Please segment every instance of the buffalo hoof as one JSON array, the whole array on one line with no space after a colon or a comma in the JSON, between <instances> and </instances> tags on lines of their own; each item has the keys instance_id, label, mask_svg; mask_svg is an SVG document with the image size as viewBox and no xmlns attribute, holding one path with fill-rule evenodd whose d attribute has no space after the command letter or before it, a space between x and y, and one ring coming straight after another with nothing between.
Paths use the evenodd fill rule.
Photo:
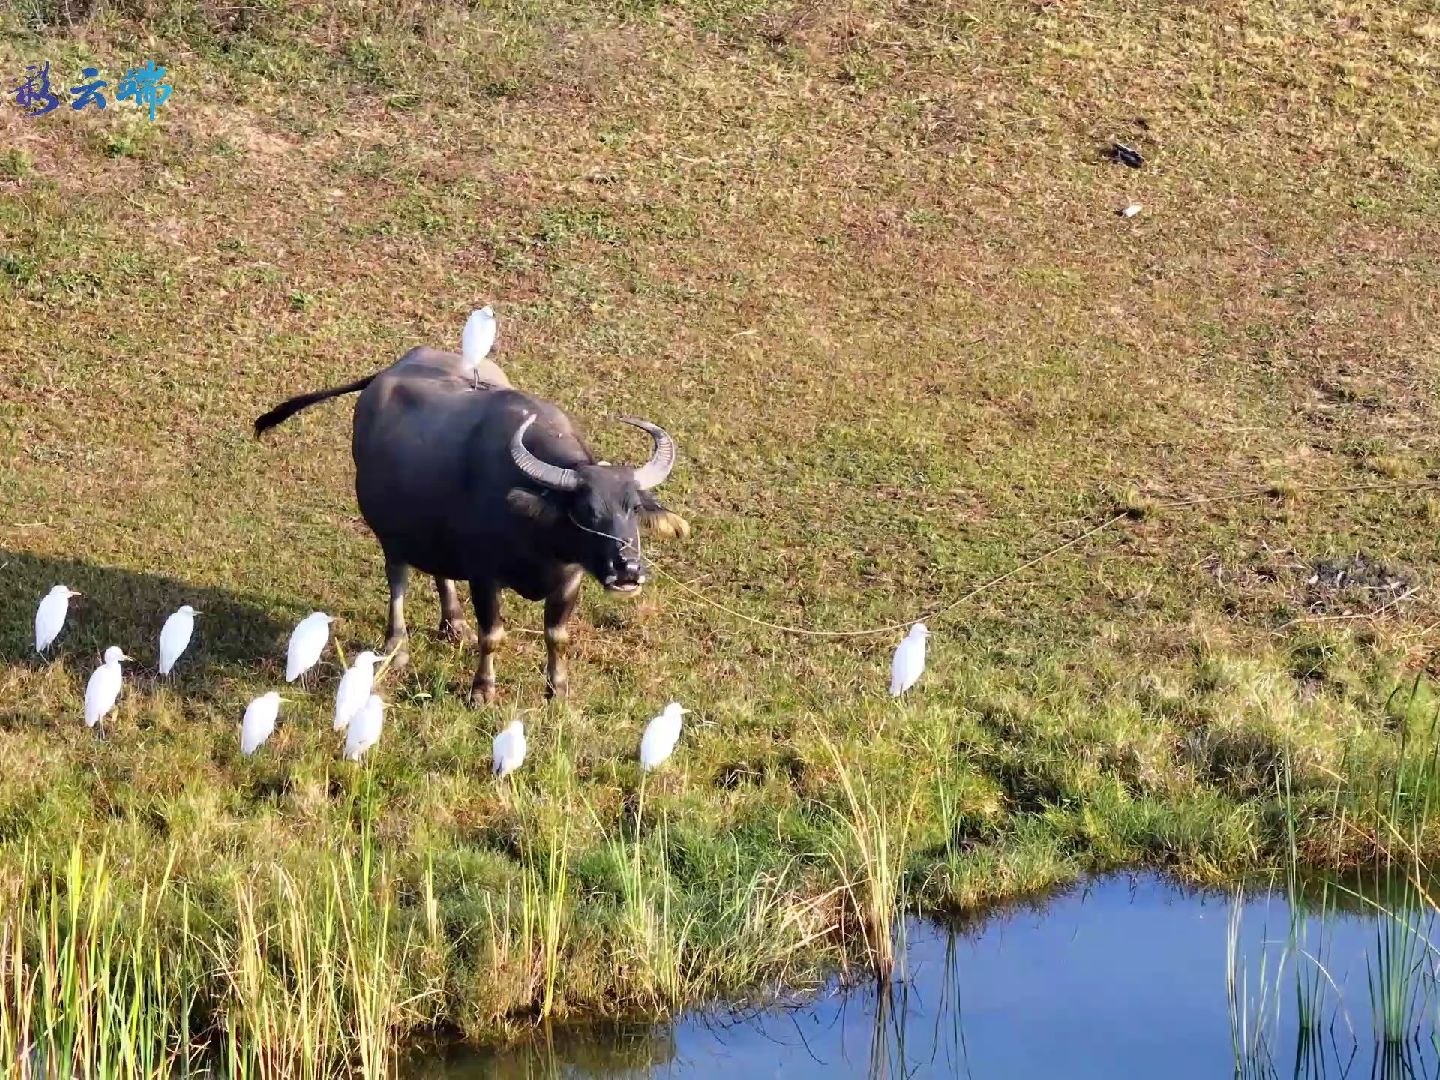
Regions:
<instances>
[{"instance_id":1,"label":"buffalo hoof","mask_svg":"<svg viewBox=\"0 0 1440 1080\"><path fill-rule=\"evenodd\" d=\"M493 704L497 696L497 689L494 683L477 683L472 686L469 697L469 703L472 708L477 708L488 705Z\"/></svg>"},{"instance_id":2,"label":"buffalo hoof","mask_svg":"<svg viewBox=\"0 0 1440 1080\"><path fill-rule=\"evenodd\" d=\"M408 637L388 639L384 646L384 655L393 657L389 663L389 670L401 670L408 666L410 659L407 645Z\"/></svg>"},{"instance_id":3,"label":"buffalo hoof","mask_svg":"<svg viewBox=\"0 0 1440 1080\"><path fill-rule=\"evenodd\" d=\"M545 692L545 697L547 701L554 700L564 701L568 696L568 683L563 681L557 684L547 684Z\"/></svg>"},{"instance_id":4,"label":"buffalo hoof","mask_svg":"<svg viewBox=\"0 0 1440 1080\"><path fill-rule=\"evenodd\" d=\"M443 620L439 627L438 634L441 639L453 644L459 644L475 639L475 634L467 621L461 619Z\"/></svg>"}]
</instances>

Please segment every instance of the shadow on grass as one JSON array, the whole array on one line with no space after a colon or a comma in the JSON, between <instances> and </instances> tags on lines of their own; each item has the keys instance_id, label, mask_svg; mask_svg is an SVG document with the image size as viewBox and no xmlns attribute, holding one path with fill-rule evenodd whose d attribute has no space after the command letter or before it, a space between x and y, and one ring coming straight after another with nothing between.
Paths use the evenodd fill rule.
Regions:
<instances>
[{"instance_id":1,"label":"shadow on grass","mask_svg":"<svg viewBox=\"0 0 1440 1080\"><path fill-rule=\"evenodd\" d=\"M181 605L189 602L198 612L191 641L174 670L180 680L215 674L217 669L243 668L258 674L263 663L281 661L292 624L286 611L275 615L259 602L214 587L193 585L173 578L0 548L0 663L34 667L49 663L63 664L83 679L96 667L106 646L118 645L136 661L126 669L154 674L158 663L158 636L166 618ZM34 615L41 599L55 584L63 584L84 594L71 600L63 630L43 658L34 649Z\"/></svg>"}]
</instances>

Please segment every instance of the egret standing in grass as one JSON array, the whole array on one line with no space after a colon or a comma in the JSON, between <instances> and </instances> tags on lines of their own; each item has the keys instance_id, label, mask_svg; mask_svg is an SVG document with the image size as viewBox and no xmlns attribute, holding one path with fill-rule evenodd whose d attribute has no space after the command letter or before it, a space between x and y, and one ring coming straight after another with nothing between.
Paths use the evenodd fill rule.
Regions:
<instances>
[{"instance_id":1,"label":"egret standing in grass","mask_svg":"<svg viewBox=\"0 0 1440 1080\"><path fill-rule=\"evenodd\" d=\"M914 685L924 671L925 661L926 641L930 633L923 623L917 622L898 646L893 656L890 689L890 694L897 697Z\"/></svg>"},{"instance_id":2,"label":"egret standing in grass","mask_svg":"<svg viewBox=\"0 0 1440 1080\"><path fill-rule=\"evenodd\" d=\"M473 311L467 321L462 334L462 359L466 367L470 369L476 386L479 384L479 365L489 354L496 339L497 325L491 306L487 305L480 309Z\"/></svg>"},{"instance_id":3,"label":"egret standing in grass","mask_svg":"<svg viewBox=\"0 0 1440 1080\"><path fill-rule=\"evenodd\" d=\"M200 614L190 605L186 603L169 616L162 628L159 640L159 674L169 675L175 663L188 646L193 632L194 616Z\"/></svg>"},{"instance_id":4,"label":"egret standing in grass","mask_svg":"<svg viewBox=\"0 0 1440 1080\"><path fill-rule=\"evenodd\" d=\"M344 730L365 704L373 688L375 676L374 667L380 658L375 652L366 650L356 656L351 668L345 672L337 688L333 729L337 731Z\"/></svg>"},{"instance_id":5,"label":"egret standing in grass","mask_svg":"<svg viewBox=\"0 0 1440 1080\"><path fill-rule=\"evenodd\" d=\"M102 665L93 672L88 682L85 697L85 721L88 727L94 727L114 706L121 690L123 679L121 663L132 659L122 652L120 647L112 645L105 650Z\"/></svg>"},{"instance_id":6,"label":"egret standing in grass","mask_svg":"<svg viewBox=\"0 0 1440 1080\"><path fill-rule=\"evenodd\" d=\"M495 736L492 746L492 770L497 780L502 780L521 766L526 756L527 746L522 721L514 720Z\"/></svg>"},{"instance_id":7,"label":"egret standing in grass","mask_svg":"<svg viewBox=\"0 0 1440 1080\"><path fill-rule=\"evenodd\" d=\"M678 703L672 701L647 725L642 738L639 757L642 770L648 773L656 768L669 758L677 743L681 730L681 715L690 712Z\"/></svg>"},{"instance_id":8,"label":"egret standing in grass","mask_svg":"<svg viewBox=\"0 0 1440 1080\"><path fill-rule=\"evenodd\" d=\"M372 693L349 724L344 751L344 758L358 762L363 754L378 741L383 727L384 702L379 696Z\"/></svg>"},{"instance_id":9,"label":"egret standing in grass","mask_svg":"<svg viewBox=\"0 0 1440 1080\"><path fill-rule=\"evenodd\" d=\"M305 617L295 628L290 638L287 653L286 683L293 682L304 674L317 663L328 641L330 623L334 621L333 617L317 611Z\"/></svg>"},{"instance_id":10,"label":"egret standing in grass","mask_svg":"<svg viewBox=\"0 0 1440 1080\"><path fill-rule=\"evenodd\" d=\"M62 630L67 615L69 599L83 595L63 585L56 585L42 599L37 609L35 619L35 647L37 652L44 654Z\"/></svg>"},{"instance_id":11,"label":"egret standing in grass","mask_svg":"<svg viewBox=\"0 0 1440 1080\"><path fill-rule=\"evenodd\" d=\"M274 730L281 701L286 701L274 690L252 700L247 707L242 720L241 739L241 754L250 757L270 736Z\"/></svg>"}]
</instances>

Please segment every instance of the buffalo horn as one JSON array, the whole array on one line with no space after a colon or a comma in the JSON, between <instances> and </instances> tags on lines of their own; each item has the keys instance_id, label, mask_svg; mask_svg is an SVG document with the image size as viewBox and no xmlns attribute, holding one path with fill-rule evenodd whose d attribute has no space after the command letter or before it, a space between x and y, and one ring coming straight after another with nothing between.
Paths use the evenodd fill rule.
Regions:
<instances>
[{"instance_id":1,"label":"buffalo horn","mask_svg":"<svg viewBox=\"0 0 1440 1080\"><path fill-rule=\"evenodd\" d=\"M643 420L627 417L620 417L621 422L639 428L651 435L654 443L654 451L649 461L634 471L634 479L637 486L643 490L653 489L665 481L673 468L677 454L674 440L661 428Z\"/></svg>"},{"instance_id":2,"label":"buffalo horn","mask_svg":"<svg viewBox=\"0 0 1440 1080\"><path fill-rule=\"evenodd\" d=\"M544 486L559 491L574 491L580 486L580 478L574 470L542 461L526 448L523 442L524 434L537 417L533 413L525 419L512 436L510 448L515 465L531 479Z\"/></svg>"}]
</instances>

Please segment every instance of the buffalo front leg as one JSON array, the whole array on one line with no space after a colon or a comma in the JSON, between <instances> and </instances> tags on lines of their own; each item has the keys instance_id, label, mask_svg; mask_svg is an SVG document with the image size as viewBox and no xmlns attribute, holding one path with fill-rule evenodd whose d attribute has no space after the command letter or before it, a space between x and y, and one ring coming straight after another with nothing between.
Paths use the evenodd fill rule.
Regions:
<instances>
[{"instance_id":1,"label":"buffalo front leg","mask_svg":"<svg viewBox=\"0 0 1440 1080\"><path fill-rule=\"evenodd\" d=\"M500 598L498 588L491 582L471 581L472 601L476 614L480 655L479 665L473 681L470 696L470 705L475 706L492 703L496 695L496 682L494 670L494 653L505 637L505 631L500 622Z\"/></svg>"},{"instance_id":2,"label":"buffalo front leg","mask_svg":"<svg viewBox=\"0 0 1440 1080\"><path fill-rule=\"evenodd\" d=\"M409 566L401 561L386 558L386 571L390 594L389 613L386 641L384 647L385 654L394 654L390 665L397 670L405 666L409 659L407 647L408 634L404 616L404 600L408 584Z\"/></svg>"},{"instance_id":3,"label":"buffalo front leg","mask_svg":"<svg viewBox=\"0 0 1440 1080\"><path fill-rule=\"evenodd\" d=\"M567 658L569 633L566 625L575 608L583 578L580 573L576 573L560 590L546 599L544 611L545 637L547 649L546 686L546 699L560 698L564 699L568 692L568 669Z\"/></svg>"},{"instance_id":4,"label":"buffalo front leg","mask_svg":"<svg viewBox=\"0 0 1440 1080\"><path fill-rule=\"evenodd\" d=\"M469 630L459 598L455 581L437 576L435 580L439 594L441 613L441 620L438 633L442 639L458 644L464 640Z\"/></svg>"}]
</instances>

